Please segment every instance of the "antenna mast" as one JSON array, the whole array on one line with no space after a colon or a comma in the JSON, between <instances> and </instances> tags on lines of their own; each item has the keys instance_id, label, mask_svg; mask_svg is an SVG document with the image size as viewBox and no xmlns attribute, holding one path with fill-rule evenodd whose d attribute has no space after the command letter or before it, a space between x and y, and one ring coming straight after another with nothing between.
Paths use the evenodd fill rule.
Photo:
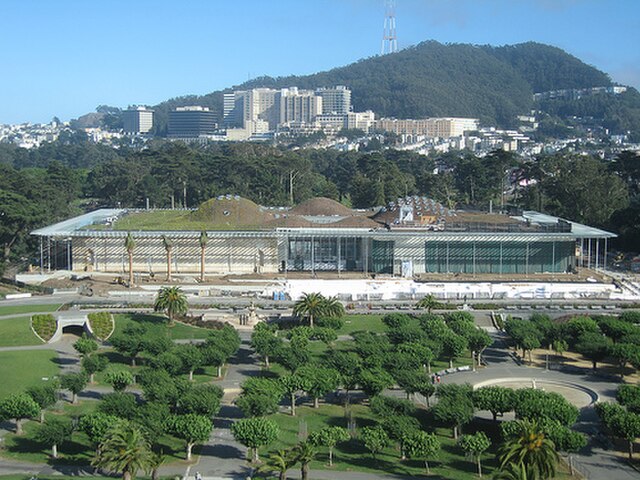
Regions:
<instances>
[{"instance_id":1,"label":"antenna mast","mask_svg":"<svg viewBox=\"0 0 640 480\"><path fill-rule=\"evenodd\" d=\"M395 10L396 0L385 0L385 13L383 35L381 49L381 55L389 53L394 53L398 50L397 46L396 23Z\"/></svg>"}]
</instances>

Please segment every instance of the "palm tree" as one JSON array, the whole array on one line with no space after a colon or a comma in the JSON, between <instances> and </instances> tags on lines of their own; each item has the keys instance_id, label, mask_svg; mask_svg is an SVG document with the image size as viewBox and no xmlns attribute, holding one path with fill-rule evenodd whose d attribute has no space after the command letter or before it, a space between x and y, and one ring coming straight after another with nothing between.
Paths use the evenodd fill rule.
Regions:
<instances>
[{"instance_id":1,"label":"palm tree","mask_svg":"<svg viewBox=\"0 0 640 480\"><path fill-rule=\"evenodd\" d=\"M107 432L92 462L94 466L115 472L121 472L123 480L132 480L139 470L147 471L151 469L153 464L153 454L149 444L140 428L128 422L121 422Z\"/></svg>"},{"instance_id":2,"label":"palm tree","mask_svg":"<svg viewBox=\"0 0 640 480\"><path fill-rule=\"evenodd\" d=\"M440 304L437 300L431 293L420 299L416 305L417 308L423 308L427 309L428 314L431 314L432 310Z\"/></svg>"},{"instance_id":3,"label":"palm tree","mask_svg":"<svg viewBox=\"0 0 640 480\"><path fill-rule=\"evenodd\" d=\"M135 248L135 242L130 232L128 232L124 244L126 250L128 255L129 267L129 289L134 285L133 264L133 252Z\"/></svg>"},{"instance_id":4,"label":"palm tree","mask_svg":"<svg viewBox=\"0 0 640 480\"><path fill-rule=\"evenodd\" d=\"M188 311L188 305L187 298L179 286L161 288L158 293L154 305L154 311L161 312L166 312L169 319L169 323L172 324L176 315L185 315Z\"/></svg>"},{"instance_id":5,"label":"palm tree","mask_svg":"<svg viewBox=\"0 0 640 480\"><path fill-rule=\"evenodd\" d=\"M543 480L555 477L556 467L559 457L554 444L540 428L537 422L525 419L518 421L518 430L512 437L504 443L499 452L500 470L509 469L526 473L525 478L533 478Z\"/></svg>"},{"instance_id":6,"label":"palm tree","mask_svg":"<svg viewBox=\"0 0 640 480\"><path fill-rule=\"evenodd\" d=\"M159 452L153 452L151 460L149 467L151 472L151 480L159 480L160 477L159 472L161 466L166 460L167 457L162 450Z\"/></svg>"},{"instance_id":7,"label":"palm tree","mask_svg":"<svg viewBox=\"0 0 640 480\"><path fill-rule=\"evenodd\" d=\"M279 450L276 452L271 453L266 461L259 469L259 471L267 473L274 472L278 472L278 476L279 480L287 480L287 471L297 463L297 458L292 450Z\"/></svg>"},{"instance_id":8,"label":"palm tree","mask_svg":"<svg viewBox=\"0 0 640 480\"><path fill-rule=\"evenodd\" d=\"M314 328L314 319L320 316L337 317L344 315L344 306L334 297L325 298L321 293L305 293L302 298L297 301L294 305L293 312L295 316L302 317L308 317L310 326Z\"/></svg>"},{"instance_id":9,"label":"palm tree","mask_svg":"<svg viewBox=\"0 0 640 480\"><path fill-rule=\"evenodd\" d=\"M162 235L163 246L164 246L167 256L167 281L172 281L172 269L171 271L172 255L173 241L164 235Z\"/></svg>"},{"instance_id":10,"label":"palm tree","mask_svg":"<svg viewBox=\"0 0 640 480\"><path fill-rule=\"evenodd\" d=\"M292 449L295 455L295 461L300 463L301 473L301 480L308 480L309 470L309 466L310 462L314 460L315 456L317 455L317 451L311 443L307 442L301 442Z\"/></svg>"},{"instance_id":11,"label":"palm tree","mask_svg":"<svg viewBox=\"0 0 640 480\"><path fill-rule=\"evenodd\" d=\"M203 282L205 281L205 253L208 240L208 236L206 231L202 231L199 238L199 243L201 251L200 266L200 281Z\"/></svg>"}]
</instances>

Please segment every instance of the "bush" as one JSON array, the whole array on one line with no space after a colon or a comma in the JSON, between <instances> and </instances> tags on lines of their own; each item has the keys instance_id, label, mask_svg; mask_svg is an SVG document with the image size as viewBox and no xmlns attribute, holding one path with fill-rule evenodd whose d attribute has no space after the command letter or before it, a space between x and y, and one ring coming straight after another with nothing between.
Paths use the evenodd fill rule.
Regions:
<instances>
[{"instance_id":1,"label":"bush","mask_svg":"<svg viewBox=\"0 0 640 480\"><path fill-rule=\"evenodd\" d=\"M332 329L337 331L342 329L345 324L344 318L340 317L321 317L315 320L315 326L319 327Z\"/></svg>"},{"instance_id":2,"label":"bush","mask_svg":"<svg viewBox=\"0 0 640 480\"><path fill-rule=\"evenodd\" d=\"M96 312L88 314L89 325L95 337L103 341L109 338L115 329L115 323L112 314L108 312Z\"/></svg>"},{"instance_id":3,"label":"bush","mask_svg":"<svg viewBox=\"0 0 640 480\"><path fill-rule=\"evenodd\" d=\"M52 314L39 314L32 316L31 321L32 327L36 333L43 341L48 342L52 338L55 333L57 329L57 322Z\"/></svg>"},{"instance_id":4,"label":"bush","mask_svg":"<svg viewBox=\"0 0 640 480\"><path fill-rule=\"evenodd\" d=\"M623 312L619 315L619 319L630 323L639 324L640 322L640 311L634 310L630 310L628 311Z\"/></svg>"}]
</instances>

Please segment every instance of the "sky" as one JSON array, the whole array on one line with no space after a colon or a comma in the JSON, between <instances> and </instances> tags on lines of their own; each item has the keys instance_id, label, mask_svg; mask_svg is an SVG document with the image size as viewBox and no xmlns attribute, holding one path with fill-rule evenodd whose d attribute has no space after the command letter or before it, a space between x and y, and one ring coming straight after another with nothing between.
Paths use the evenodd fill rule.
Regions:
<instances>
[{"instance_id":1,"label":"sky","mask_svg":"<svg viewBox=\"0 0 640 480\"><path fill-rule=\"evenodd\" d=\"M257 76L303 75L340 66L380 53L385 9L382 0L0 0L0 123L49 122L54 115L65 121L92 111L103 104L125 108L130 104L152 105L176 96L207 93L235 85ZM640 89L640 0L397 0L395 9L399 49L427 40L443 42L501 45L532 41L555 45L610 74L614 81Z\"/></svg>"}]
</instances>

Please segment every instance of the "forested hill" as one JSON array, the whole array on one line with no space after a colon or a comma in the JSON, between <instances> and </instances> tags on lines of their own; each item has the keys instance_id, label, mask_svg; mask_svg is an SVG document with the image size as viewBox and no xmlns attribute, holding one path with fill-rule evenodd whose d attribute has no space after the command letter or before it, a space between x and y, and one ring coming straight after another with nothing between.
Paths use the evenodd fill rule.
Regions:
<instances>
[{"instance_id":1,"label":"forested hill","mask_svg":"<svg viewBox=\"0 0 640 480\"><path fill-rule=\"evenodd\" d=\"M533 92L569 88L581 88L610 85L611 81L606 74L586 64L558 48L532 42L510 46L497 47L460 44L442 44L432 40L393 54L368 58L346 66L306 76L270 77L257 78L234 87L240 89L263 87L279 88L293 86L310 89L323 86L346 85L352 89L354 108L358 111L371 109L381 116L401 118L418 118L432 116L464 116L479 117L484 123L505 126L513 125L515 115L527 112L533 105L532 96ZM159 134L166 128L167 112L177 106L193 104L208 106L221 116L222 110L222 92L218 91L204 96L190 96L173 99L156 106Z\"/></svg>"}]
</instances>

